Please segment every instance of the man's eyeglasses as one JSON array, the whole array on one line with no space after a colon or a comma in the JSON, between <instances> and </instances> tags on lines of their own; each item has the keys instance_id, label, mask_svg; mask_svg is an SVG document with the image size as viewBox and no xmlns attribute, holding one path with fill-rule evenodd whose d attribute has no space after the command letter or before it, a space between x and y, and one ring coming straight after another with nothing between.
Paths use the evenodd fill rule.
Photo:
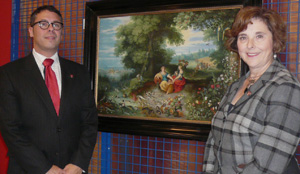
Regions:
<instances>
[{"instance_id":1,"label":"man's eyeglasses","mask_svg":"<svg viewBox=\"0 0 300 174\"><path fill-rule=\"evenodd\" d=\"M50 24L51 24L54 30L58 30L57 31L62 29L63 27L63 23L59 22L55 22L51 23L47 21L39 21L34 23L30 26L32 27L37 24L38 24L41 29L45 30L49 28Z\"/></svg>"}]
</instances>

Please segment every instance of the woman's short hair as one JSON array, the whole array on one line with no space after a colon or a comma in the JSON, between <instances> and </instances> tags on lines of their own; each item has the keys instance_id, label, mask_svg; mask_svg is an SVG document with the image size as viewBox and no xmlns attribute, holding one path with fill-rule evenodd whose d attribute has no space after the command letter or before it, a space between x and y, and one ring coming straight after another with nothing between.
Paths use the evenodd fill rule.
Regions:
<instances>
[{"instance_id":1,"label":"woman's short hair","mask_svg":"<svg viewBox=\"0 0 300 174\"><path fill-rule=\"evenodd\" d=\"M260 7L252 6L248 6L241 9L236 16L236 17L231 29L226 33L227 39L225 44L228 49L235 52L238 52L237 44L237 40L238 34L246 29L249 23L253 23L251 21L253 18L260 19L265 23L272 34L273 40L273 53L277 53L281 51L285 48L286 38L286 25L280 15L276 12L272 10L264 9Z\"/></svg>"}]
</instances>

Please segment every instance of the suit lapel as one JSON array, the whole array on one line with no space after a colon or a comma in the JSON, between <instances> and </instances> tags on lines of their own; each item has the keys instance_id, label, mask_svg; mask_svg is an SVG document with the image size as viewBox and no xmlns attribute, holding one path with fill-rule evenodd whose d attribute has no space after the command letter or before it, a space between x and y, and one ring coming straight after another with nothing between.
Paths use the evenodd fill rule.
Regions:
<instances>
[{"instance_id":1,"label":"suit lapel","mask_svg":"<svg viewBox=\"0 0 300 174\"><path fill-rule=\"evenodd\" d=\"M45 104L50 113L56 115L56 113L50 95L43 79L40 71L36 63L32 54L30 54L30 55L24 58L24 59L28 60L24 62L25 72L26 73L25 78L27 78L27 80L31 85L33 90L39 95L41 99Z\"/></svg>"},{"instance_id":2,"label":"suit lapel","mask_svg":"<svg viewBox=\"0 0 300 174\"><path fill-rule=\"evenodd\" d=\"M59 59L60 61L61 70L62 84L61 98L60 107L60 115L63 115L64 108L67 108L68 102L66 102L68 97L68 92L69 94L71 87L72 89L72 81L74 77L74 73L73 75L65 59L61 58Z\"/></svg>"}]
</instances>

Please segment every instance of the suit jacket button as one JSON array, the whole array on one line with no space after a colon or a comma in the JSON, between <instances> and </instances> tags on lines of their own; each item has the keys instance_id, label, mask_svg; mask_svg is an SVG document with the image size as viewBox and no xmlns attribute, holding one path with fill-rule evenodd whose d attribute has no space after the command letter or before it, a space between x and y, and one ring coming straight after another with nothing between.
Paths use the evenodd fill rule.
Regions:
<instances>
[{"instance_id":1,"label":"suit jacket button","mask_svg":"<svg viewBox=\"0 0 300 174\"><path fill-rule=\"evenodd\" d=\"M57 156L59 156L59 153L57 152L54 154Z\"/></svg>"},{"instance_id":2,"label":"suit jacket button","mask_svg":"<svg viewBox=\"0 0 300 174\"><path fill-rule=\"evenodd\" d=\"M57 128L57 132L61 132L63 130L61 128Z\"/></svg>"}]
</instances>

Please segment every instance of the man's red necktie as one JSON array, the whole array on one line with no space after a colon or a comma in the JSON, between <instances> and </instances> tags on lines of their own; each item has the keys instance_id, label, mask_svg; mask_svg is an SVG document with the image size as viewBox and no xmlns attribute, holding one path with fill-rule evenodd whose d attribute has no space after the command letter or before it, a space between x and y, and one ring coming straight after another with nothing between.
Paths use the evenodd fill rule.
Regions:
<instances>
[{"instance_id":1,"label":"man's red necktie","mask_svg":"<svg viewBox=\"0 0 300 174\"><path fill-rule=\"evenodd\" d=\"M59 90L57 81L56 76L54 72L51 67L52 63L53 65L54 60L48 58L44 60L43 64L45 67L45 82L48 89L53 103L56 111L57 115L59 115L60 99Z\"/></svg>"}]
</instances>

